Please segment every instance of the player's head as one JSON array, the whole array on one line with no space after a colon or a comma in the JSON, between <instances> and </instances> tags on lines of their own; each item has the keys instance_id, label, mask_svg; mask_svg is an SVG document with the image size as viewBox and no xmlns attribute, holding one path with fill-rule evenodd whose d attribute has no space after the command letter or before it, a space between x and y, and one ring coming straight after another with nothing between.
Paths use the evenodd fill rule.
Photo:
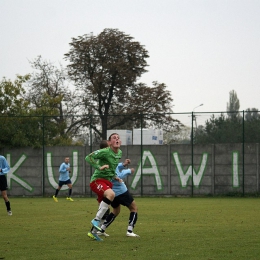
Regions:
<instances>
[{"instance_id":1,"label":"player's head","mask_svg":"<svg viewBox=\"0 0 260 260\"><path fill-rule=\"evenodd\" d=\"M100 143L100 149L101 149L105 148L109 146L107 140L102 140Z\"/></svg>"},{"instance_id":2,"label":"player's head","mask_svg":"<svg viewBox=\"0 0 260 260\"><path fill-rule=\"evenodd\" d=\"M121 145L121 143L120 136L116 133L112 133L109 137L108 139L109 145L112 149L119 149Z\"/></svg>"},{"instance_id":3,"label":"player's head","mask_svg":"<svg viewBox=\"0 0 260 260\"><path fill-rule=\"evenodd\" d=\"M69 163L69 157L65 157L64 161L66 162L64 163Z\"/></svg>"},{"instance_id":4,"label":"player's head","mask_svg":"<svg viewBox=\"0 0 260 260\"><path fill-rule=\"evenodd\" d=\"M119 137L120 136L116 133L113 133L109 136L108 141L111 141L111 138L115 135Z\"/></svg>"}]
</instances>

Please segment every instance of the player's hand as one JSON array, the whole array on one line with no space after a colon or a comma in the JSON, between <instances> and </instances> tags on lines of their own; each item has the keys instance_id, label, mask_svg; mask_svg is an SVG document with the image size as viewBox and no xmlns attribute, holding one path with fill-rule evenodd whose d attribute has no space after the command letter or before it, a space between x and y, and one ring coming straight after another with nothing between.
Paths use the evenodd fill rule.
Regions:
<instances>
[{"instance_id":1,"label":"player's hand","mask_svg":"<svg viewBox=\"0 0 260 260\"><path fill-rule=\"evenodd\" d=\"M135 172L134 168L129 169L131 170L131 174L133 174Z\"/></svg>"},{"instance_id":2,"label":"player's hand","mask_svg":"<svg viewBox=\"0 0 260 260\"><path fill-rule=\"evenodd\" d=\"M114 177L114 179L120 182L123 182L123 180L118 177Z\"/></svg>"},{"instance_id":3,"label":"player's hand","mask_svg":"<svg viewBox=\"0 0 260 260\"><path fill-rule=\"evenodd\" d=\"M102 170L110 168L109 167L109 165L104 165L100 167L99 170Z\"/></svg>"}]
</instances>

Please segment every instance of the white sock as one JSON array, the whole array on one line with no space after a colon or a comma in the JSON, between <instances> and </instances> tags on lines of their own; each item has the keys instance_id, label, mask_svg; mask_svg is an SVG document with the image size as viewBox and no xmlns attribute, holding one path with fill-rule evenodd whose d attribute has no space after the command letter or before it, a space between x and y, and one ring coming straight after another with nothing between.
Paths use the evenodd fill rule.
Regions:
<instances>
[{"instance_id":1,"label":"white sock","mask_svg":"<svg viewBox=\"0 0 260 260\"><path fill-rule=\"evenodd\" d=\"M102 201L99 206L98 212L97 213L95 219L100 220L102 219L100 218L102 218L109 207L109 204L108 204L103 201Z\"/></svg>"}]
</instances>

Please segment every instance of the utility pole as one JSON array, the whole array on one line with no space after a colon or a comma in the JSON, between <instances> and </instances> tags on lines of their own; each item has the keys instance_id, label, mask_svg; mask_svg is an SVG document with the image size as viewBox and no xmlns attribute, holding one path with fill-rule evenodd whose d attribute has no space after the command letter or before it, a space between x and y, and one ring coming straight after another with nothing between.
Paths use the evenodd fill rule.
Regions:
<instances>
[{"instance_id":1,"label":"utility pole","mask_svg":"<svg viewBox=\"0 0 260 260\"><path fill-rule=\"evenodd\" d=\"M204 105L202 104L204 103L200 104L199 106L194 107L192 112L193 118L194 122L195 120L195 126L197 130L197 126L196 115L194 115L194 110L199 107Z\"/></svg>"}]
</instances>

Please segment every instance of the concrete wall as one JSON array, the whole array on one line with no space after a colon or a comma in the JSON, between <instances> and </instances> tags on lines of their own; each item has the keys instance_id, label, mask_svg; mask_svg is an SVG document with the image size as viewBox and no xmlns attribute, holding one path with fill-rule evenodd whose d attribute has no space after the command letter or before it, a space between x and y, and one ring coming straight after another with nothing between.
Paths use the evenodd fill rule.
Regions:
<instances>
[{"instance_id":1,"label":"concrete wall","mask_svg":"<svg viewBox=\"0 0 260 260\"><path fill-rule=\"evenodd\" d=\"M216 195L234 193L259 193L259 144L218 144L214 145L197 145L193 147L193 157L191 145L141 145L121 146L123 153L123 159L130 158L132 163L129 166L135 168L135 173L126 180L126 184L133 195L155 196L174 196L181 195L185 196L196 195ZM96 196L89 190L89 183L92 170L89 165L85 162L85 156L91 152L90 147L74 146L75 147L46 147L42 149L23 148L17 149L1 149L0 154L4 155L8 160L12 170L7 174L8 179L9 189L8 194L11 196L52 196L57 186L59 174L58 170L65 157L69 156L72 169L73 196ZM60 196L66 196L67 192L67 186L60 192ZM92 150L98 149L98 147L93 147ZM192 161L194 166L192 173Z\"/></svg>"}]
</instances>

